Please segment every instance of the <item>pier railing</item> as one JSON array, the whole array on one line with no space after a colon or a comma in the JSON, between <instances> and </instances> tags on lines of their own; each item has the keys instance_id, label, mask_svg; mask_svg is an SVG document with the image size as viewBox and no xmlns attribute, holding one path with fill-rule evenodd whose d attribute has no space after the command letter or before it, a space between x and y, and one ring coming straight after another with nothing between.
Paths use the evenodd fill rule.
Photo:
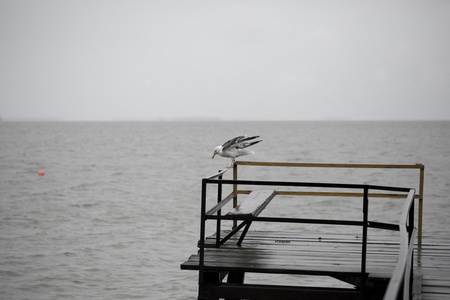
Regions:
<instances>
[{"instance_id":1,"label":"pier railing","mask_svg":"<svg viewBox=\"0 0 450 300\"><path fill-rule=\"evenodd\" d=\"M233 179L238 180L238 166L274 167L314 168L331 169L369 169L402 170L419 170L417 181L418 185L416 189L415 199L418 199L417 226L417 236L419 248L421 246L422 236L424 188L424 165L419 163L417 164L358 164L316 163L300 163L278 162L267 162L245 161L236 161L233 167ZM313 192L299 192L294 194L298 195L313 196L334 196L357 197L361 197L361 193L337 193L321 192L317 193ZM396 194L381 194L375 193L370 195L371 198L404 198L406 195ZM235 185L234 190L235 194L241 194L248 193L248 191L240 190L239 191ZM237 206L237 197L234 198L234 206ZM406 185L412 187L414 183ZM282 194L282 192L278 190L277 194ZM285 193L289 194L290 192Z\"/></svg>"},{"instance_id":2,"label":"pier railing","mask_svg":"<svg viewBox=\"0 0 450 300\"><path fill-rule=\"evenodd\" d=\"M391 278L384 297L384 300L397 299L411 299L413 283L413 267L414 263L413 258L416 230L414 227L414 190L411 190L405 202L402 212L401 219L399 223L400 237L400 249L397 263Z\"/></svg>"},{"instance_id":3,"label":"pier railing","mask_svg":"<svg viewBox=\"0 0 450 300\"><path fill-rule=\"evenodd\" d=\"M211 220L216 220L216 242L215 247L219 247L240 230L248 220L247 216L222 215L221 211L232 199L234 208L237 204L237 195L250 193L249 187L258 189L263 186L276 187L276 195L319 196L362 197L362 220L320 219L285 217L263 217L255 216L251 218L251 222L267 222L332 225L341 226L358 226L362 228L360 279L361 284L360 289L364 293L367 276L366 267L368 232L368 228L375 228L389 230L400 231L400 252L398 262L386 293L385 299L409 299L411 294L412 278L412 268L414 241L416 233L414 226L414 214L415 198L419 199L419 223L422 219L421 217L423 194L423 165L383 165L325 164L271 163L251 162L238 162L233 166L233 180L222 179L226 170L202 180L201 215L201 222L199 246L199 283L203 284L203 278L206 241L206 221ZM304 167L371 168L407 168L420 170L420 191L417 195L414 188L407 188L361 184L321 183L282 181L243 180L237 179L237 165ZM382 198L406 198L399 224L374 221L369 221L369 198ZM215 185L217 189L217 204L207 210L207 190L209 185ZM221 230L221 223L226 219L234 222L233 229L230 234L222 238L220 234ZM223 198L222 194L225 186L232 186L232 192ZM306 190L310 188L320 188L320 192ZM284 187L290 187L290 190L283 190ZM240 189L243 185L246 189ZM237 225L239 221L243 222Z\"/></svg>"}]
</instances>

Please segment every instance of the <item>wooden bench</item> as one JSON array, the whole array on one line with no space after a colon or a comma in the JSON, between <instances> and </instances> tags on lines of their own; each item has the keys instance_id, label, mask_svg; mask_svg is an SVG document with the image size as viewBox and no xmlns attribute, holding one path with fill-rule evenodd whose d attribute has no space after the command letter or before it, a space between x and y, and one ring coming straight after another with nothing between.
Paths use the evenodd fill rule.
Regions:
<instances>
[{"instance_id":1,"label":"wooden bench","mask_svg":"<svg viewBox=\"0 0 450 300\"><path fill-rule=\"evenodd\" d=\"M235 208L231 211L226 214L229 216L244 216L249 218L258 216L275 196L277 192L274 190L254 190Z\"/></svg>"},{"instance_id":2,"label":"wooden bench","mask_svg":"<svg viewBox=\"0 0 450 300\"><path fill-rule=\"evenodd\" d=\"M276 190L254 190L237 206L231 211L226 214L226 216L233 216L237 219L243 219L243 222L232 231L231 231L229 235L223 239L223 243L236 233L243 227L245 227L236 245L241 245L244 238L248 231L252 222L252 218L258 216L265 208L276 195Z\"/></svg>"}]
</instances>

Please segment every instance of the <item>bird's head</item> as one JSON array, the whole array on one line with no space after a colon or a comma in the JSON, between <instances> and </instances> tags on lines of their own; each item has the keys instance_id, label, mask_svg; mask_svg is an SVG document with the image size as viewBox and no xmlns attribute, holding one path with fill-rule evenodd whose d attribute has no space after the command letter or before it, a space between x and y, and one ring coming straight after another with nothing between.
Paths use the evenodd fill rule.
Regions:
<instances>
[{"instance_id":1,"label":"bird's head","mask_svg":"<svg viewBox=\"0 0 450 300\"><path fill-rule=\"evenodd\" d=\"M214 150L214 152L212 158L213 160L215 156L217 154L221 155L220 154L222 151L222 146L217 146Z\"/></svg>"}]
</instances>

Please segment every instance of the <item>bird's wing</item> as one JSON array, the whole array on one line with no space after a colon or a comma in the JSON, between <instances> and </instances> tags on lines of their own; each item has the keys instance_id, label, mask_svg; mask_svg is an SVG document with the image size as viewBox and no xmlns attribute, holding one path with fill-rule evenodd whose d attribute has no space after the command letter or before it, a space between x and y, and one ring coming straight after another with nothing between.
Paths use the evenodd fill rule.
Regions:
<instances>
[{"instance_id":1,"label":"bird's wing","mask_svg":"<svg viewBox=\"0 0 450 300\"><path fill-rule=\"evenodd\" d=\"M243 149L259 142L261 141L257 141L249 142L249 141L259 137L260 136L245 137L247 136L239 136L229 140L229 141L223 144L222 148L223 150L224 151L233 147L235 147L239 149Z\"/></svg>"},{"instance_id":2,"label":"bird's wing","mask_svg":"<svg viewBox=\"0 0 450 300\"><path fill-rule=\"evenodd\" d=\"M244 142L240 143L235 147L237 147L241 149L243 149L247 147L251 146L260 142L261 142L261 140L257 140L257 141L248 142Z\"/></svg>"},{"instance_id":3,"label":"bird's wing","mask_svg":"<svg viewBox=\"0 0 450 300\"><path fill-rule=\"evenodd\" d=\"M237 143L238 143L239 139L244 138L246 137L244 136L239 136L229 140L222 145L222 149L223 151L228 149Z\"/></svg>"}]
</instances>

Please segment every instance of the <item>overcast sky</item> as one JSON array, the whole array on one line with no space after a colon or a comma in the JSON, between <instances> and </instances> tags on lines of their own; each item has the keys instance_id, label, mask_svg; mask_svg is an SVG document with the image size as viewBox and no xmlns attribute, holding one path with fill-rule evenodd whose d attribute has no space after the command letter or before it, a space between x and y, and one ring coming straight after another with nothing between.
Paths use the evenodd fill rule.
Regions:
<instances>
[{"instance_id":1,"label":"overcast sky","mask_svg":"<svg viewBox=\"0 0 450 300\"><path fill-rule=\"evenodd\" d=\"M139 0L52 0L0 0L0 116L5 119L112 120L144 120L190 118L220 118L224 120L325 120L331 119L370 120L450 120L450 0L409 1L283 0L191 0Z\"/></svg>"}]
</instances>

